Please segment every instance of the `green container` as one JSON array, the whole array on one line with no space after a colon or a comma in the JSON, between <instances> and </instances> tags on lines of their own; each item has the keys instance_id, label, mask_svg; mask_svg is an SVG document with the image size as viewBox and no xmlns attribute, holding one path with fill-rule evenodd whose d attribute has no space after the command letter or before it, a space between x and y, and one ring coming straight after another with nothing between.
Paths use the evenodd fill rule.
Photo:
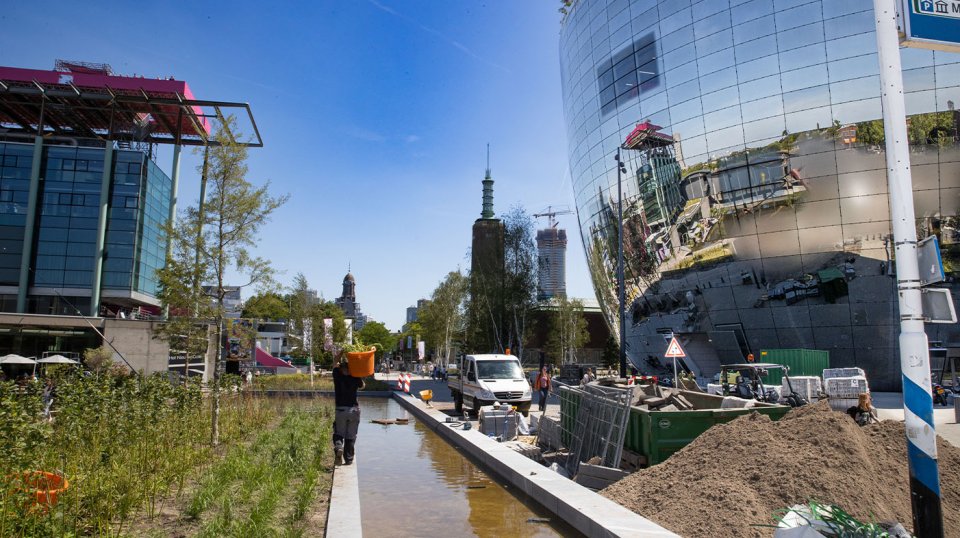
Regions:
<instances>
[{"instance_id":1,"label":"green container","mask_svg":"<svg viewBox=\"0 0 960 538\"><path fill-rule=\"evenodd\" d=\"M761 351L761 355L757 362L779 364L789 367L789 376L821 376L824 369L830 368L828 351L804 349L770 349ZM763 380L764 384L776 387L781 386L782 378L782 370L769 371Z\"/></svg>"},{"instance_id":2,"label":"green container","mask_svg":"<svg viewBox=\"0 0 960 538\"><path fill-rule=\"evenodd\" d=\"M623 447L645 456L648 466L662 462L714 425L728 422L739 416L755 412L767 415L773 420L778 420L790 411L791 407L772 404L763 404L749 409L711 409L680 411L649 411L634 406L631 410ZM577 395L571 394L561 398L561 422L563 426L563 432L573 431L579 402ZM722 397L684 391L684 396L694 404L698 406L697 400L710 401L718 406ZM562 433L562 442L569 447L569 434Z\"/></svg>"}]
</instances>

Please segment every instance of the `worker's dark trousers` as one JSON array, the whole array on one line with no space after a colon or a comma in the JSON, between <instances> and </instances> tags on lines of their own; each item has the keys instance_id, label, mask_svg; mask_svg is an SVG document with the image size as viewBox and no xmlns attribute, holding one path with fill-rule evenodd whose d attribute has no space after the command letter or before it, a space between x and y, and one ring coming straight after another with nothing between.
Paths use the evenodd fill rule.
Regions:
<instances>
[{"instance_id":1,"label":"worker's dark trousers","mask_svg":"<svg viewBox=\"0 0 960 538\"><path fill-rule=\"evenodd\" d=\"M335 448L343 448L344 463L349 463L353 461L355 454L355 442L358 430L360 417L360 407L337 407L335 413L333 440Z\"/></svg>"}]
</instances>

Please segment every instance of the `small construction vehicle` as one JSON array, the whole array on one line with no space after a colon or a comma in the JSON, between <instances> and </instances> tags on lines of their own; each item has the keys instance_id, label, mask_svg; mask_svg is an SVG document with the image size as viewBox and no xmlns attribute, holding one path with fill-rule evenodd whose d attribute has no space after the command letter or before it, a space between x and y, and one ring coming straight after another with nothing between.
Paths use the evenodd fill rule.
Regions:
<instances>
[{"instance_id":1,"label":"small construction vehicle","mask_svg":"<svg viewBox=\"0 0 960 538\"><path fill-rule=\"evenodd\" d=\"M755 400L770 403L779 403L779 393L772 387L765 387L763 381L769 370L782 370L784 379L791 393L784 399L792 407L799 407L809 403L804 397L794 391L788 375L789 368L783 365L770 363L747 363L741 364L721 365L720 379L723 395Z\"/></svg>"}]
</instances>

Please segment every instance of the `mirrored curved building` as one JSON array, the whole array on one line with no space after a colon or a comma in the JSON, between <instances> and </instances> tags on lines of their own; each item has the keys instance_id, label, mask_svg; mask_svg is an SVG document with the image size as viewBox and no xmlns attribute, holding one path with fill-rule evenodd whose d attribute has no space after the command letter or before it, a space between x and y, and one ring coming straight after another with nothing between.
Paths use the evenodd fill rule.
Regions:
<instances>
[{"instance_id":1,"label":"mirrored curved building","mask_svg":"<svg viewBox=\"0 0 960 538\"><path fill-rule=\"evenodd\" d=\"M700 375L711 376L720 366L769 349L806 348L829 350L832 366L861 366L876 390L899 388L898 319L887 189L876 41L871 0L579 0L564 8L560 52L570 165L581 232L595 289L613 333L619 332L616 295L617 209L622 204L627 299L626 332L630 360L642 371L656 371L666 346L664 335L677 334L691 359L687 364ZM956 104L960 104L960 55L905 48L902 52L918 236L938 235L948 275L960 265L960 150ZM929 339L947 345L960 342L956 325L926 325ZM618 199L615 154L621 145L628 172L622 177L623 197Z\"/></svg>"}]
</instances>

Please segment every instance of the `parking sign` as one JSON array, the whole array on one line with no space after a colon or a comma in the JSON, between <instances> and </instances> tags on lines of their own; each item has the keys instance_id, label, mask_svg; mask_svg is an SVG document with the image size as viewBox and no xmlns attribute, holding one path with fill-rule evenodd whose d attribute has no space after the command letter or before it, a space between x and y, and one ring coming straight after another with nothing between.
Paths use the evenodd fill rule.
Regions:
<instances>
[{"instance_id":1,"label":"parking sign","mask_svg":"<svg viewBox=\"0 0 960 538\"><path fill-rule=\"evenodd\" d=\"M960 0L902 0L899 12L901 36L901 43L906 46L955 52L960 52Z\"/></svg>"}]
</instances>

